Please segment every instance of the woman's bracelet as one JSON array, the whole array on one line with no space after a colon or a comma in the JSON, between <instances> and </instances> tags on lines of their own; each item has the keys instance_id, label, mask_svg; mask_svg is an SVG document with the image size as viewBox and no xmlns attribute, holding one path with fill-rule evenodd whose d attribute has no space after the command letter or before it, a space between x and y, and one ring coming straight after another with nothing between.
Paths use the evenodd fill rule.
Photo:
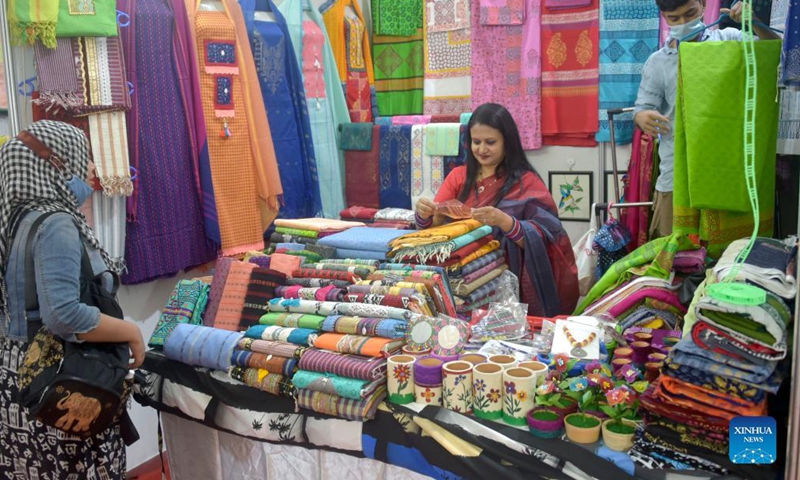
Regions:
<instances>
[{"instance_id":1,"label":"woman's bracelet","mask_svg":"<svg viewBox=\"0 0 800 480\"><path fill-rule=\"evenodd\" d=\"M522 240L524 233L520 222L516 218L512 217L513 225L511 229L507 232L503 232L508 239L516 243Z\"/></svg>"},{"instance_id":2,"label":"woman's bracelet","mask_svg":"<svg viewBox=\"0 0 800 480\"><path fill-rule=\"evenodd\" d=\"M428 219L423 219L419 214L415 212L415 222L419 228L423 229L431 226L433 222L433 217L429 217Z\"/></svg>"}]
</instances>

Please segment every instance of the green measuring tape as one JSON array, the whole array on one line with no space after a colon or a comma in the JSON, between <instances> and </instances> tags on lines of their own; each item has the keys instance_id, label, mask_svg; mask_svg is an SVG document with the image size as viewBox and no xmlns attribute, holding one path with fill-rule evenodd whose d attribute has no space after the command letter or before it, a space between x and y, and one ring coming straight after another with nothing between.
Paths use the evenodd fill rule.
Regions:
<instances>
[{"instance_id":1,"label":"green measuring tape","mask_svg":"<svg viewBox=\"0 0 800 480\"><path fill-rule=\"evenodd\" d=\"M745 60L746 82L744 110L745 115L744 126L744 167L747 189L754 217L754 227L749 241L745 248L738 254L730 271L720 283L710 285L707 290L710 296L724 302L741 305L758 305L766 302L766 293L760 288L742 283L733 283L744 263L750 254L758 235L758 228L760 224L760 214L755 172L756 114L757 74L755 52L755 41L753 31L753 15L751 5L745 4L743 10L742 27L743 37L742 46Z\"/></svg>"}]
</instances>

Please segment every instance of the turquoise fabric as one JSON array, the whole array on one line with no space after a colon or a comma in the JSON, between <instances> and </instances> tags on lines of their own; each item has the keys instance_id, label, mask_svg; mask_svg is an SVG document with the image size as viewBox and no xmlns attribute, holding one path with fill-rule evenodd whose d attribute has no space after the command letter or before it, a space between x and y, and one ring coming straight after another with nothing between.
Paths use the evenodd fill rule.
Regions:
<instances>
[{"instance_id":1,"label":"turquoise fabric","mask_svg":"<svg viewBox=\"0 0 800 480\"><path fill-rule=\"evenodd\" d=\"M317 391L355 400L361 400L370 392L366 391L369 381L342 377L337 375L300 370L293 377L293 383L296 388Z\"/></svg>"}]
</instances>

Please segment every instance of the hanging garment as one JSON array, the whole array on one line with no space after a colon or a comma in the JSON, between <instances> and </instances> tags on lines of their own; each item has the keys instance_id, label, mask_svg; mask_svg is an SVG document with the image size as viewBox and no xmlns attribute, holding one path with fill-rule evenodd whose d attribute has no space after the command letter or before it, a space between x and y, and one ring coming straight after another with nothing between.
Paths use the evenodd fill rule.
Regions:
<instances>
[{"instance_id":1,"label":"hanging garment","mask_svg":"<svg viewBox=\"0 0 800 480\"><path fill-rule=\"evenodd\" d=\"M26 43L33 46L37 39L42 42L44 46L51 49L56 48L56 39L55 34L59 11L58 2L41 0L13 0L8 2L7 13L11 39L17 44Z\"/></svg>"},{"instance_id":2,"label":"hanging garment","mask_svg":"<svg viewBox=\"0 0 800 480\"><path fill-rule=\"evenodd\" d=\"M599 87L599 130L595 137L597 142L610 142L610 136L607 109L624 108L634 106L644 65L650 55L658 49L658 25L660 14L658 7L655 2L643 2L636 0L608 0L600 2ZM635 127L632 113L626 113L615 117L615 137L618 144L630 143L633 137Z\"/></svg>"},{"instance_id":3,"label":"hanging garment","mask_svg":"<svg viewBox=\"0 0 800 480\"><path fill-rule=\"evenodd\" d=\"M261 97L257 75L240 7L230 0L223 0L225 12L207 11L189 11L189 18L195 29L195 38L199 61L202 91L215 193L221 232L223 255L234 255L263 248L263 232L278 212L277 198L282 192L272 141L263 102L254 100Z\"/></svg>"},{"instance_id":4,"label":"hanging garment","mask_svg":"<svg viewBox=\"0 0 800 480\"><path fill-rule=\"evenodd\" d=\"M800 32L800 3L796 2L792 2L789 8L785 30L785 35L783 41L783 50L780 81L782 86L789 87L797 89L800 85Z\"/></svg>"},{"instance_id":5,"label":"hanging garment","mask_svg":"<svg viewBox=\"0 0 800 480\"><path fill-rule=\"evenodd\" d=\"M377 114L374 103L375 93L371 50L365 22L358 1L348 0L327 0L320 8L338 69L340 81L344 89L351 120L355 122L371 122Z\"/></svg>"},{"instance_id":6,"label":"hanging garment","mask_svg":"<svg viewBox=\"0 0 800 480\"><path fill-rule=\"evenodd\" d=\"M414 35L421 26L422 10L422 2L415 0L372 0L371 7L373 24L373 34L381 36L389 36L406 37Z\"/></svg>"},{"instance_id":7,"label":"hanging garment","mask_svg":"<svg viewBox=\"0 0 800 480\"><path fill-rule=\"evenodd\" d=\"M186 55L190 50L185 17L185 4L179 0L164 2L160 0L119 1L118 7L130 13L130 25L121 31L121 38L128 49L126 64L133 87L132 108L128 114L128 142L131 161L138 173L134 190L136 201L128 200L128 217L126 241L126 262L129 269L122 278L124 283L133 284L173 275L182 270L208 262L216 257L216 249L205 229L203 204L204 198L210 199L216 217L212 188L209 196L204 197L205 189L201 187L201 170L210 173L207 156L200 156L197 148L192 93L198 75L183 68L189 65Z\"/></svg>"},{"instance_id":8,"label":"hanging garment","mask_svg":"<svg viewBox=\"0 0 800 480\"><path fill-rule=\"evenodd\" d=\"M422 29L418 28L414 34L402 37L373 34L374 71L377 107L380 115L386 116L420 114L423 110L424 74L424 53ZM422 22L420 9L419 26Z\"/></svg>"},{"instance_id":9,"label":"hanging garment","mask_svg":"<svg viewBox=\"0 0 800 480\"><path fill-rule=\"evenodd\" d=\"M648 202L652 200L654 184L654 169L657 162L657 154L655 150L655 143L651 137L637 128L634 133L631 156L628 168L629 181L625 189L625 200L630 203L643 202ZM631 251L646 243L648 237L651 208L647 207L637 207L623 210L622 221L631 233Z\"/></svg>"},{"instance_id":10,"label":"hanging garment","mask_svg":"<svg viewBox=\"0 0 800 480\"><path fill-rule=\"evenodd\" d=\"M676 97L675 148L674 232L696 235L708 242L707 249L711 258L717 258L731 242L752 234L754 219L750 206L742 166L744 134L741 128L744 112L745 67L741 52L741 45L735 42L686 43L680 50L678 93ZM775 158L777 123L777 106L775 102L780 42L760 41L754 43L758 72L756 110L756 163L755 168L760 215L759 235L770 237L773 229L775 184ZM704 117L705 112L716 112L710 125ZM709 159L714 159L713 165L709 165Z\"/></svg>"},{"instance_id":11,"label":"hanging garment","mask_svg":"<svg viewBox=\"0 0 800 480\"><path fill-rule=\"evenodd\" d=\"M335 218L340 210L345 209L344 184L344 154L339 147L339 130L342 124L350 123L346 100L338 77L334 58L321 15L316 9L312 8L308 0L285 0L278 8L286 20L295 56L301 68L304 83L310 121L314 152L316 157L323 213L326 218ZM309 19L304 20L304 12L308 15Z\"/></svg>"},{"instance_id":12,"label":"hanging garment","mask_svg":"<svg viewBox=\"0 0 800 480\"><path fill-rule=\"evenodd\" d=\"M240 0L252 47L264 103L268 116L283 188L283 199L280 218L302 218L322 215L319 181L306 100L302 88L302 79L283 17L270 0ZM257 21L253 18L256 10L274 12L275 22Z\"/></svg>"},{"instance_id":13,"label":"hanging garment","mask_svg":"<svg viewBox=\"0 0 800 480\"><path fill-rule=\"evenodd\" d=\"M473 109L487 102L501 103L511 112L518 127L523 146L527 150L541 148L542 142L541 40L540 0L525 0L527 7L524 25L485 25L480 22L479 10L483 5L484 1L473 1L471 22L472 104ZM596 107L591 116L596 118Z\"/></svg>"},{"instance_id":14,"label":"hanging garment","mask_svg":"<svg viewBox=\"0 0 800 480\"><path fill-rule=\"evenodd\" d=\"M542 34L541 39L544 56L542 62L542 133L545 145L592 146L596 145L595 135L599 128L597 113L599 109L598 100L599 77L598 73L599 63L597 55L599 39L599 0L593 0L589 6L571 9L551 9L546 6L542 8Z\"/></svg>"},{"instance_id":15,"label":"hanging garment","mask_svg":"<svg viewBox=\"0 0 800 480\"><path fill-rule=\"evenodd\" d=\"M434 199L444 180L444 160L442 156L434 156L426 154L425 139L426 126L422 125L413 125L411 133L411 201L412 205L416 205L420 198Z\"/></svg>"},{"instance_id":16,"label":"hanging garment","mask_svg":"<svg viewBox=\"0 0 800 480\"><path fill-rule=\"evenodd\" d=\"M412 126L382 126L378 128L380 133L379 148L379 175L380 181L379 202L381 208L399 208L412 209L411 198L411 136Z\"/></svg>"},{"instance_id":17,"label":"hanging garment","mask_svg":"<svg viewBox=\"0 0 800 480\"><path fill-rule=\"evenodd\" d=\"M380 129L387 126L373 126L372 141L370 150L351 150L345 151L346 172L346 195L348 207L357 206L372 208L380 208Z\"/></svg>"},{"instance_id":18,"label":"hanging garment","mask_svg":"<svg viewBox=\"0 0 800 480\"><path fill-rule=\"evenodd\" d=\"M102 192L94 192L92 200L93 210L93 226L96 237L109 256L112 263L109 267L114 271L122 273L125 269L126 221L126 197L109 197Z\"/></svg>"}]
</instances>

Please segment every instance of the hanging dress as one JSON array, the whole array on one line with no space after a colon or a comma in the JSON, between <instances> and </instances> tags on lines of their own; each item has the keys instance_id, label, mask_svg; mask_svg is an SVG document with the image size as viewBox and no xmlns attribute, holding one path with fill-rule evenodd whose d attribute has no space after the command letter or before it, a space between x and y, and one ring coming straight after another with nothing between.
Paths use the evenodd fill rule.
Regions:
<instances>
[{"instance_id":1,"label":"hanging dress","mask_svg":"<svg viewBox=\"0 0 800 480\"><path fill-rule=\"evenodd\" d=\"M282 191L269 128L259 88L252 55L240 6L231 0L223 0L224 11L211 11L200 9L188 12L195 28L195 45L198 53L203 110L206 121L210 159L222 241L222 255L231 256L263 248L263 233L278 213L278 197Z\"/></svg>"},{"instance_id":2,"label":"hanging dress","mask_svg":"<svg viewBox=\"0 0 800 480\"><path fill-rule=\"evenodd\" d=\"M458 115L471 111L472 63L472 43L470 25L470 9L469 0L425 0L424 17L424 57L425 61L424 102L424 114L429 115Z\"/></svg>"},{"instance_id":3,"label":"hanging dress","mask_svg":"<svg viewBox=\"0 0 800 480\"><path fill-rule=\"evenodd\" d=\"M372 122L377 113L376 108L372 60L370 47L363 15L357 1L349 0L329 0L320 7L333 51L341 82L344 89L351 121L356 122Z\"/></svg>"},{"instance_id":4,"label":"hanging dress","mask_svg":"<svg viewBox=\"0 0 800 480\"><path fill-rule=\"evenodd\" d=\"M135 183L135 208L130 207L134 197L129 202L125 255L128 269L122 280L128 285L173 275L182 270L211 261L216 257L216 247L206 236L200 186L198 153L194 140L194 119L186 108L191 92L182 82L185 78L177 60L183 58L186 50L178 50L178 46L186 47L187 31L179 29L174 17L185 16L185 5L178 0L128 0L117 5L128 10L131 20L128 27L121 29L122 38L128 48L126 58L133 93L132 98L134 107L128 117L131 158L135 160L138 173Z\"/></svg>"},{"instance_id":5,"label":"hanging dress","mask_svg":"<svg viewBox=\"0 0 800 480\"><path fill-rule=\"evenodd\" d=\"M344 153L339 147L340 125L351 122L344 94L340 86L336 65L321 15L318 11L312 8L308 0L285 0L278 8L286 21L296 59L300 63L307 102L314 151L316 157L323 214L327 218L338 218L339 212L345 208L344 181Z\"/></svg>"},{"instance_id":6,"label":"hanging dress","mask_svg":"<svg viewBox=\"0 0 800 480\"><path fill-rule=\"evenodd\" d=\"M307 218L321 215L320 187L305 96L303 92L302 79L283 17L270 0L240 0L250 39L264 103L267 113L284 191L280 218ZM275 22L255 20L255 10L272 12L275 16Z\"/></svg>"}]
</instances>

